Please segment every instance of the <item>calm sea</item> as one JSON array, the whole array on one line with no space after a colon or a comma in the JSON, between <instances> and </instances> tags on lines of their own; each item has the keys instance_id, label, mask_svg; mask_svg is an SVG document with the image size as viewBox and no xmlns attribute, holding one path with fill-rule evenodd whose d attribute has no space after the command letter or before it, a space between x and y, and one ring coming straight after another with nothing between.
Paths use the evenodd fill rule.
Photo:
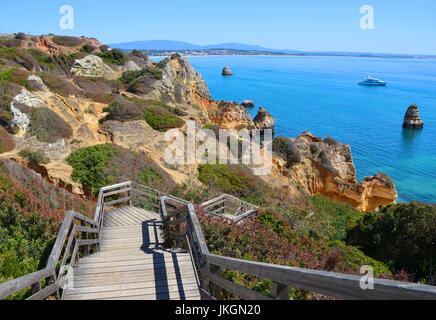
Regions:
<instances>
[{"instance_id":1,"label":"calm sea","mask_svg":"<svg viewBox=\"0 0 436 320\"><path fill-rule=\"evenodd\" d=\"M306 129L319 137L329 135L337 140L351 145L359 181L365 177L380 172L385 172L394 179L401 201L406 202L414 200L436 203L436 60L390 59L339 57L320 57L216 56L214 57L193 57L189 59L192 64L203 76L207 82L212 96L216 100L241 101L247 99L253 100L257 106L249 111L253 117L257 114L259 104L264 106L276 120L276 130L278 136L295 137ZM425 125L423 130L403 130L402 125L404 114L411 103L417 103ZM367 87L357 85L367 74L389 82L387 87ZM231 77L220 76L223 66L229 66L235 74Z\"/></svg>"}]
</instances>

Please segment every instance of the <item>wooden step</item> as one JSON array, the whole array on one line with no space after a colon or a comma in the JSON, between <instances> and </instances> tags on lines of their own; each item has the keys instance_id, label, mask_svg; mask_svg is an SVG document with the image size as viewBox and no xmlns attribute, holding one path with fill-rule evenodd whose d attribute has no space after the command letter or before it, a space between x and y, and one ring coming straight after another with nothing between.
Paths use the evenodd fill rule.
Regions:
<instances>
[{"instance_id":1,"label":"wooden step","mask_svg":"<svg viewBox=\"0 0 436 320\"><path fill-rule=\"evenodd\" d=\"M184 285L183 288L176 284L171 286L165 285L161 286L149 287L134 289L115 291L109 291L93 293L69 294L69 292L64 295L65 300L85 300L108 299L118 299L123 297L128 298L135 299L132 297L139 296L150 296L150 298L154 296L154 299L162 299L171 298L171 294L179 298L185 296L185 291L188 291L190 296L195 295L195 289L198 293L198 287L196 282Z\"/></svg>"}]
</instances>

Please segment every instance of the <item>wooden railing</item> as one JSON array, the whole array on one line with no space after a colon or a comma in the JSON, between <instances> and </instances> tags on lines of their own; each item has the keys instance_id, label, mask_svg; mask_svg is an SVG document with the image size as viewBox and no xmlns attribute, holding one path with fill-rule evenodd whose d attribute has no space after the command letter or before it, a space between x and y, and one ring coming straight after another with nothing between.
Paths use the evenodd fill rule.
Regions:
<instances>
[{"instance_id":1,"label":"wooden railing","mask_svg":"<svg viewBox=\"0 0 436 320\"><path fill-rule=\"evenodd\" d=\"M259 207L247 202L241 200L233 196L227 194L223 194L223 195L203 203L200 205L211 215L221 217L232 221L236 223L257 213L259 208Z\"/></svg>"},{"instance_id":2,"label":"wooden railing","mask_svg":"<svg viewBox=\"0 0 436 320\"><path fill-rule=\"evenodd\" d=\"M436 287L426 285L379 279L374 279L374 290L364 290L360 288L361 278L358 276L248 261L210 254L193 204L184 200L133 182L128 182L100 188L94 221L74 211L68 212L62 224L45 269L27 275L4 283L0 284L0 300L29 287L32 287L32 294L28 299L44 299L55 294L59 300L68 284L69 270L77 264L81 257L99 251L100 233L103 227L105 209L120 204L138 205L161 214L164 228L172 230L167 236L175 240L179 247L184 243L189 253L196 272L197 281L202 299L220 299L223 288L245 300L276 299L289 299L289 291L291 286L338 298L349 299L436 299ZM270 295L265 295L228 280L222 274L225 268L272 281Z\"/></svg>"},{"instance_id":3,"label":"wooden railing","mask_svg":"<svg viewBox=\"0 0 436 320\"><path fill-rule=\"evenodd\" d=\"M184 239L195 263L200 279L200 292L203 299L221 299L222 288L245 300L272 300L276 299L289 300L290 286L311 291L331 297L346 299L373 299L377 300L390 299L436 299L436 287L427 285L373 278L374 289L361 289L361 277L353 275L343 274L263 263L238 259L211 254L208 249L193 205L181 199L164 197L161 200L161 210L163 222L166 227L176 225L175 232L171 237L178 239ZM265 295L226 279L222 274L224 268L271 281L270 295ZM179 209L169 209L165 206L168 202L172 203L172 207L179 205Z\"/></svg>"}]
</instances>

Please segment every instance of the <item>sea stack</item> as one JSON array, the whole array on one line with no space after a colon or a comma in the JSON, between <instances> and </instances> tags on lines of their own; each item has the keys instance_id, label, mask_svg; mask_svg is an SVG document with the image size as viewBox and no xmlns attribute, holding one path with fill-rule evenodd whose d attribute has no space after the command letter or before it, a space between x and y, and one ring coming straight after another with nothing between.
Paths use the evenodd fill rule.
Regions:
<instances>
[{"instance_id":1,"label":"sea stack","mask_svg":"<svg viewBox=\"0 0 436 320\"><path fill-rule=\"evenodd\" d=\"M274 135L275 120L269 113L268 111L261 106L260 107L259 111L253 122L254 122L257 129L261 130L261 134L263 134L264 130L268 129L272 130Z\"/></svg>"},{"instance_id":2,"label":"sea stack","mask_svg":"<svg viewBox=\"0 0 436 320\"><path fill-rule=\"evenodd\" d=\"M241 104L242 106L246 108L250 108L255 107L255 105L253 101L251 100L244 100Z\"/></svg>"},{"instance_id":3,"label":"sea stack","mask_svg":"<svg viewBox=\"0 0 436 320\"><path fill-rule=\"evenodd\" d=\"M233 74L230 68L230 67L227 66L223 68L222 75L225 76L232 76Z\"/></svg>"},{"instance_id":4,"label":"sea stack","mask_svg":"<svg viewBox=\"0 0 436 320\"><path fill-rule=\"evenodd\" d=\"M419 114L419 110L416 104L412 104L407 110L404 118L403 127L404 128L420 129L423 128L424 122L420 119Z\"/></svg>"}]
</instances>

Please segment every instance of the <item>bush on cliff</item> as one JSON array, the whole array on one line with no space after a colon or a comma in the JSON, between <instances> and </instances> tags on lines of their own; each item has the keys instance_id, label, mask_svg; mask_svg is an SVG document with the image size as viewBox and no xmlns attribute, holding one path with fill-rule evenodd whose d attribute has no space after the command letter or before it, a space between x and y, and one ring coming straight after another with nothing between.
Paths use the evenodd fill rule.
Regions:
<instances>
[{"instance_id":1,"label":"bush on cliff","mask_svg":"<svg viewBox=\"0 0 436 320\"><path fill-rule=\"evenodd\" d=\"M109 114L100 121L103 122L108 120L125 121L129 121L143 119L155 130L163 132L173 128L179 128L184 125L184 121L166 109L168 108L159 102L151 100L134 99L130 100L119 98L103 110Z\"/></svg>"},{"instance_id":2,"label":"bush on cliff","mask_svg":"<svg viewBox=\"0 0 436 320\"><path fill-rule=\"evenodd\" d=\"M43 81L46 86L53 92L65 97L67 97L71 95L78 95L77 87L76 89L73 84L68 81L63 77L57 74L48 72L38 72L37 74Z\"/></svg>"},{"instance_id":3,"label":"bush on cliff","mask_svg":"<svg viewBox=\"0 0 436 320\"><path fill-rule=\"evenodd\" d=\"M72 47L76 47L82 45L82 41L81 39L77 37L65 36L54 36L52 39L53 42L59 45L63 46Z\"/></svg>"},{"instance_id":4,"label":"bush on cliff","mask_svg":"<svg viewBox=\"0 0 436 320\"><path fill-rule=\"evenodd\" d=\"M258 177L254 176L251 170L241 165L206 164L201 164L198 168L199 174L198 179L209 187L220 192L231 194L244 200L257 204L262 204L264 201L266 193L268 190L268 186Z\"/></svg>"},{"instance_id":5,"label":"bush on cliff","mask_svg":"<svg viewBox=\"0 0 436 320\"><path fill-rule=\"evenodd\" d=\"M279 154L284 157L284 158L288 163L288 165L301 162L301 154L296 145L296 144L287 138L283 137L278 137L274 139L273 144L273 152L275 152Z\"/></svg>"},{"instance_id":6,"label":"bush on cliff","mask_svg":"<svg viewBox=\"0 0 436 320\"><path fill-rule=\"evenodd\" d=\"M36 108L31 111L30 117L30 123L29 128L31 134L36 136L39 141L44 142L54 143L60 139L67 139L71 137L73 133L71 126L56 113L48 108Z\"/></svg>"},{"instance_id":7,"label":"bush on cliff","mask_svg":"<svg viewBox=\"0 0 436 320\"><path fill-rule=\"evenodd\" d=\"M98 145L85 148L79 149L70 154L66 160L73 168L73 172L72 177L73 181L80 183L89 188L92 194L97 194L100 188L111 184L129 181L134 181L164 191L172 187L173 183L172 178L142 152L135 152L110 144Z\"/></svg>"},{"instance_id":8,"label":"bush on cliff","mask_svg":"<svg viewBox=\"0 0 436 320\"><path fill-rule=\"evenodd\" d=\"M436 266L435 268L436 254L435 246L436 240L436 206L414 202L409 204L392 204L383 208L380 212L373 212L367 213L362 217L352 226L348 229L347 241L350 245L359 246L367 255L385 262L395 271L399 271L404 268L415 280L425 280L432 283L435 283Z\"/></svg>"},{"instance_id":9,"label":"bush on cliff","mask_svg":"<svg viewBox=\"0 0 436 320\"><path fill-rule=\"evenodd\" d=\"M120 77L120 81L128 85L138 78L143 76L148 77L155 78L153 79L161 80L163 75L162 70L159 69L154 67L148 66L141 70L129 71L124 72L121 78Z\"/></svg>"},{"instance_id":10,"label":"bush on cliff","mask_svg":"<svg viewBox=\"0 0 436 320\"><path fill-rule=\"evenodd\" d=\"M98 56L102 58L105 63L110 64L122 65L126 63L127 62L127 58L126 57L121 51L117 49L113 49L113 50L106 51L102 53L99 53Z\"/></svg>"},{"instance_id":11,"label":"bush on cliff","mask_svg":"<svg viewBox=\"0 0 436 320\"><path fill-rule=\"evenodd\" d=\"M47 164L50 162L50 158L48 158L43 150L32 151L27 149L25 149L18 152L19 156L34 164Z\"/></svg>"},{"instance_id":12,"label":"bush on cliff","mask_svg":"<svg viewBox=\"0 0 436 320\"><path fill-rule=\"evenodd\" d=\"M12 69L5 69L0 71L0 81L10 82L21 86L26 86L28 79L29 74L26 70L14 68L10 68Z\"/></svg>"},{"instance_id":13,"label":"bush on cliff","mask_svg":"<svg viewBox=\"0 0 436 320\"><path fill-rule=\"evenodd\" d=\"M113 182L109 177L104 174L104 171L110 159L112 159L118 152L114 146L110 144L105 144L103 145L97 145L76 150L68 156L66 160L73 168L72 179L76 182L80 183L88 187L93 194L97 194L100 188L110 184Z\"/></svg>"},{"instance_id":14,"label":"bush on cliff","mask_svg":"<svg viewBox=\"0 0 436 320\"><path fill-rule=\"evenodd\" d=\"M0 154L11 151L12 150L15 148L15 143L13 138L1 125L0 127Z\"/></svg>"}]
</instances>

